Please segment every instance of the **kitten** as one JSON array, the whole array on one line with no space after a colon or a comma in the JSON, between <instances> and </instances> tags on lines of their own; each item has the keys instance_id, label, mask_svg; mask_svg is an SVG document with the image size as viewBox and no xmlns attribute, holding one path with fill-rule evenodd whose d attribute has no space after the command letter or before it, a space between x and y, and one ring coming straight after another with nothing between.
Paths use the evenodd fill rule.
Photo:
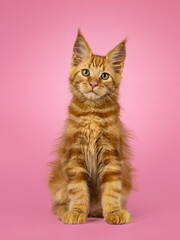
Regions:
<instances>
[{"instance_id":1,"label":"kitten","mask_svg":"<svg viewBox=\"0 0 180 240\"><path fill-rule=\"evenodd\" d=\"M58 218L65 224L81 224L85 222L88 216L97 217L104 217L107 223L112 224L124 224L130 222L130 216L126 209L126 201L128 195L132 189L132 179L131 175L132 169L129 160L129 149L127 141L127 133L122 123L119 118L120 107L118 101L118 90L124 65L126 55L125 40L118 45L105 56L94 55L85 39L79 30L76 40L74 44L69 79L71 92L73 96L69 106L68 117L63 135L57 151L58 155L57 160L52 163L52 168L49 180L49 190L52 198L53 208Z\"/></svg>"}]
</instances>

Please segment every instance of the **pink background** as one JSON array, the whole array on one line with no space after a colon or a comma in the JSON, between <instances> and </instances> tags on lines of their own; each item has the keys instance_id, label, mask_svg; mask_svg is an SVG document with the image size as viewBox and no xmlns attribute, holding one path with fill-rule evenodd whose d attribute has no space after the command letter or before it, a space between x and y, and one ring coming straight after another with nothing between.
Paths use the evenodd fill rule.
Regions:
<instances>
[{"instance_id":1,"label":"pink background","mask_svg":"<svg viewBox=\"0 0 180 240\"><path fill-rule=\"evenodd\" d=\"M150 1L141 0L131 1L109 0L99 1L65 0L61 1L47 0L19 0L15 1L1 0L0 5L0 151L0 239L7 240L74 239L114 239L131 239L145 240L160 239L180 239L179 229L180 197L179 177L180 157L180 94L179 64L180 60L180 34L179 30L180 20L180 5L178 0ZM71 97L68 88L68 73L72 52L72 48L79 25L94 53L105 54L127 36L129 40L127 44L127 58L121 88L122 119L134 134L134 139L131 143L134 155L133 164L137 170L136 175L136 180L138 191L132 193L128 203L128 208L132 215L132 224L121 226L112 226L107 224L101 219L89 219L85 225L68 226L61 223L50 212L50 200L47 189L48 163L55 158L51 153L54 148L55 140L62 131L67 112L67 107Z\"/></svg>"}]
</instances>

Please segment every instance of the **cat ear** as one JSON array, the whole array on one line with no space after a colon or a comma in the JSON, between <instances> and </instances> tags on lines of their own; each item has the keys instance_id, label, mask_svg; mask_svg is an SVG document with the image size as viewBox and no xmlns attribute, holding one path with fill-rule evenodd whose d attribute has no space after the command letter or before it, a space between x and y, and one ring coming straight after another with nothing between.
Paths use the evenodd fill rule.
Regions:
<instances>
[{"instance_id":1,"label":"cat ear","mask_svg":"<svg viewBox=\"0 0 180 240\"><path fill-rule=\"evenodd\" d=\"M72 65L76 66L80 64L83 60L87 59L92 53L92 52L88 44L83 36L80 31L80 29L78 29L78 32L76 40L74 44L73 51L72 61Z\"/></svg>"},{"instance_id":2,"label":"cat ear","mask_svg":"<svg viewBox=\"0 0 180 240\"><path fill-rule=\"evenodd\" d=\"M121 73L123 69L124 64L126 56L126 49L125 44L127 41L127 39L124 39L123 41L107 54L106 57L107 60L109 65L113 68L116 73Z\"/></svg>"}]
</instances>

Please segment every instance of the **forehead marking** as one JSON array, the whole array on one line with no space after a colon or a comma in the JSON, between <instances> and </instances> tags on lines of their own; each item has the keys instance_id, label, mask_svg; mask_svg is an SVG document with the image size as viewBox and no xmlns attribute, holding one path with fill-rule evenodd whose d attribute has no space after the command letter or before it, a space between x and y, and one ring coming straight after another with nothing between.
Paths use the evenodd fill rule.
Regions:
<instances>
[{"instance_id":1,"label":"forehead marking","mask_svg":"<svg viewBox=\"0 0 180 240\"><path fill-rule=\"evenodd\" d=\"M103 65L104 61L103 57L97 56L92 56L92 59L90 65L91 66L98 68L101 68Z\"/></svg>"}]
</instances>

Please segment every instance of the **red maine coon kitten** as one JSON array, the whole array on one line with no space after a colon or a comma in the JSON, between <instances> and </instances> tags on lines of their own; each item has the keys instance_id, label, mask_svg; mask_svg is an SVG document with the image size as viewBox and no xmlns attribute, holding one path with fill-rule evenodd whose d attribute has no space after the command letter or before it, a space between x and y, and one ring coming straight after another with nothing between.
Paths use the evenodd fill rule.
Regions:
<instances>
[{"instance_id":1,"label":"red maine coon kitten","mask_svg":"<svg viewBox=\"0 0 180 240\"><path fill-rule=\"evenodd\" d=\"M127 141L127 132L119 118L120 107L118 101L118 91L120 83L126 55L125 40L118 45L105 56L94 55L82 34L78 30L78 34L74 44L69 79L71 92L73 96L68 110L68 116L64 132L61 139L57 152L57 159L52 164L52 168L49 180L49 189L52 199L53 209L59 219L66 224L81 224L85 222L88 216L95 217L104 217L107 223L112 224L124 224L130 222L130 216L126 209L126 202L128 195L132 189L132 169L129 160L129 149Z\"/></svg>"}]
</instances>

